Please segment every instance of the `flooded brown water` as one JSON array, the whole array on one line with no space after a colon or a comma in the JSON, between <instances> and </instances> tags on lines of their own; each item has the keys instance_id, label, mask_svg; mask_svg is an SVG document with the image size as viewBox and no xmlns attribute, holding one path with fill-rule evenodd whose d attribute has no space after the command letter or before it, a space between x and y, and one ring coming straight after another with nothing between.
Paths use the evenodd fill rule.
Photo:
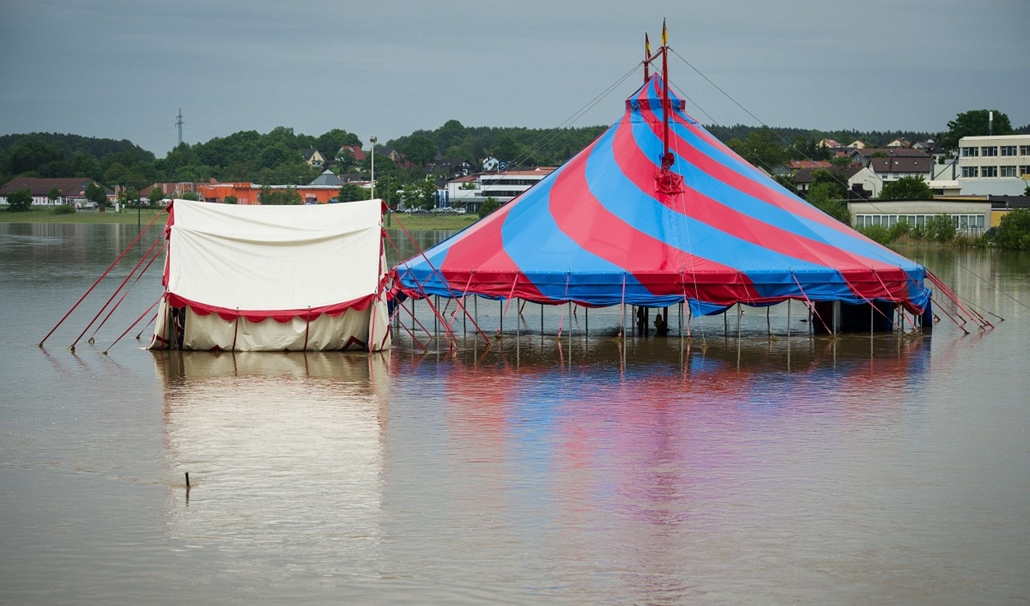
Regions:
<instances>
[{"instance_id":1,"label":"flooded brown water","mask_svg":"<svg viewBox=\"0 0 1030 606\"><path fill-rule=\"evenodd\" d=\"M1030 598L1030 373L1025 372L1030 328L1030 255L985 251L903 251L934 271L977 307L1006 318L991 332L966 335L945 319L930 338L905 336L813 338L799 309L745 310L737 339L736 316L693 319L690 339L680 339L678 311L671 309L672 338L618 338L620 310L543 309L537 306L482 300L469 305L491 346L451 307L443 311L460 346L413 331L425 350L399 325L397 347L387 355L150 353L131 335L101 353L160 293L159 275L146 275L90 343L67 350L131 265L120 265L92 298L40 350L38 342L137 233L135 225L0 225L0 603L583 603L1022 604ZM446 333L422 302L414 310L430 333ZM423 247L441 236L423 233Z\"/></svg>"}]
</instances>

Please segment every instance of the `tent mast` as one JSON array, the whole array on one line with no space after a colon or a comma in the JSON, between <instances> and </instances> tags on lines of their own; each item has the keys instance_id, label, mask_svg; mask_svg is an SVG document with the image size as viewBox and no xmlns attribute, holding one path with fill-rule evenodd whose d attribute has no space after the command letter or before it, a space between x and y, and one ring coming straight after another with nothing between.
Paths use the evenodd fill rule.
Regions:
<instances>
[{"instance_id":1,"label":"tent mast","mask_svg":"<svg viewBox=\"0 0 1030 606\"><path fill-rule=\"evenodd\" d=\"M664 18L661 39L661 45L658 51L653 56L650 50L649 38L645 32L644 82L648 82L650 75L650 64L660 56L662 60L662 85L661 98L663 118L663 153L661 159L661 168L667 173L674 163L674 158L669 149L669 130L671 107L669 95L667 30Z\"/></svg>"},{"instance_id":2,"label":"tent mast","mask_svg":"<svg viewBox=\"0 0 1030 606\"><path fill-rule=\"evenodd\" d=\"M667 32L664 18L663 20L662 41L661 51L662 53L662 69L663 89L662 98L664 125L663 139L664 145L664 153L662 159L662 169L670 169L674 160L669 151L669 123L670 109L667 52L668 54L667 39Z\"/></svg>"}]
</instances>

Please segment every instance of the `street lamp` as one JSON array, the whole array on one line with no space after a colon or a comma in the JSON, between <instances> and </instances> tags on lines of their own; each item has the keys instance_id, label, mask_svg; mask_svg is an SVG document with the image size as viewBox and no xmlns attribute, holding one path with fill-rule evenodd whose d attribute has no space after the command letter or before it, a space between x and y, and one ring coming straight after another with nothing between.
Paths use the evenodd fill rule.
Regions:
<instances>
[{"instance_id":1,"label":"street lamp","mask_svg":"<svg viewBox=\"0 0 1030 606\"><path fill-rule=\"evenodd\" d=\"M377 141L377 137L373 136L370 138L371 146L371 173L370 177L371 183L371 198L375 200L375 194L374 196L375 188L374 166L375 146Z\"/></svg>"}]
</instances>

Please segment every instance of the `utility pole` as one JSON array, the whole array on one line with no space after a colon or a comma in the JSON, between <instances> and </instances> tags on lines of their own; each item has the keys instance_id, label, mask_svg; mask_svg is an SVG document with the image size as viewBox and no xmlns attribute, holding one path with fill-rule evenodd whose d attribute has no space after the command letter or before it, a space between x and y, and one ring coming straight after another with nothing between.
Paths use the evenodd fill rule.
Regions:
<instances>
[{"instance_id":1,"label":"utility pole","mask_svg":"<svg viewBox=\"0 0 1030 606\"><path fill-rule=\"evenodd\" d=\"M178 145L181 145L183 141L182 136L183 117L181 113L181 107L177 117L176 125L178 129Z\"/></svg>"},{"instance_id":2,"label":"utility pole","mask_svg":"<svg viewBox=\"0 0 1030 606\"><path fill-rule=\"evenodd\" d=\"M374 165L375 147L377 140L377 136L373 136L370 138L371 146L371 169L370 173L371 189L371 198L375 200L375 182Z\"/></svg>"}]
</instances>

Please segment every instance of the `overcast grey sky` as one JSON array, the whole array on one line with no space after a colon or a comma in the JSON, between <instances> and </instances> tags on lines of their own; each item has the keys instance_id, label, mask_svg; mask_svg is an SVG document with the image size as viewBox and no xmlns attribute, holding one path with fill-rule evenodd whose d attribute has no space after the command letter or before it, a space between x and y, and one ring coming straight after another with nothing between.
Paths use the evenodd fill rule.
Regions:
<instances>
[{"instance_id":1,"label":"overcast grey sky","mask_svg":"<svg viewBox=\"0 0 1030 606\"><path fill-rule=\"evenodd\" d=\"M783 0L776 2L721 0L716 2L572 0L451 1L211 0L0 0L0 134L48 131L131 140L162 157L176 142L175 117L182 107L185 140L192 143L242 130L267 131L280 125L314 136L336 127L384 141L455 118L468 126L557 127L628 72L640 61L645 30L657 48L663 16L669 20L669 46L767 125L826 129L941 131L959 111L994 107L1008 114L1014 126L1030 123L1030 3L1026 0ZM706 124L757 123L674 55L669 78L694 101L687 111ZM613 123L622 114L622 102L640 83L639 69L574 124L578 126Z\"/></svg>"}]
</instances>

